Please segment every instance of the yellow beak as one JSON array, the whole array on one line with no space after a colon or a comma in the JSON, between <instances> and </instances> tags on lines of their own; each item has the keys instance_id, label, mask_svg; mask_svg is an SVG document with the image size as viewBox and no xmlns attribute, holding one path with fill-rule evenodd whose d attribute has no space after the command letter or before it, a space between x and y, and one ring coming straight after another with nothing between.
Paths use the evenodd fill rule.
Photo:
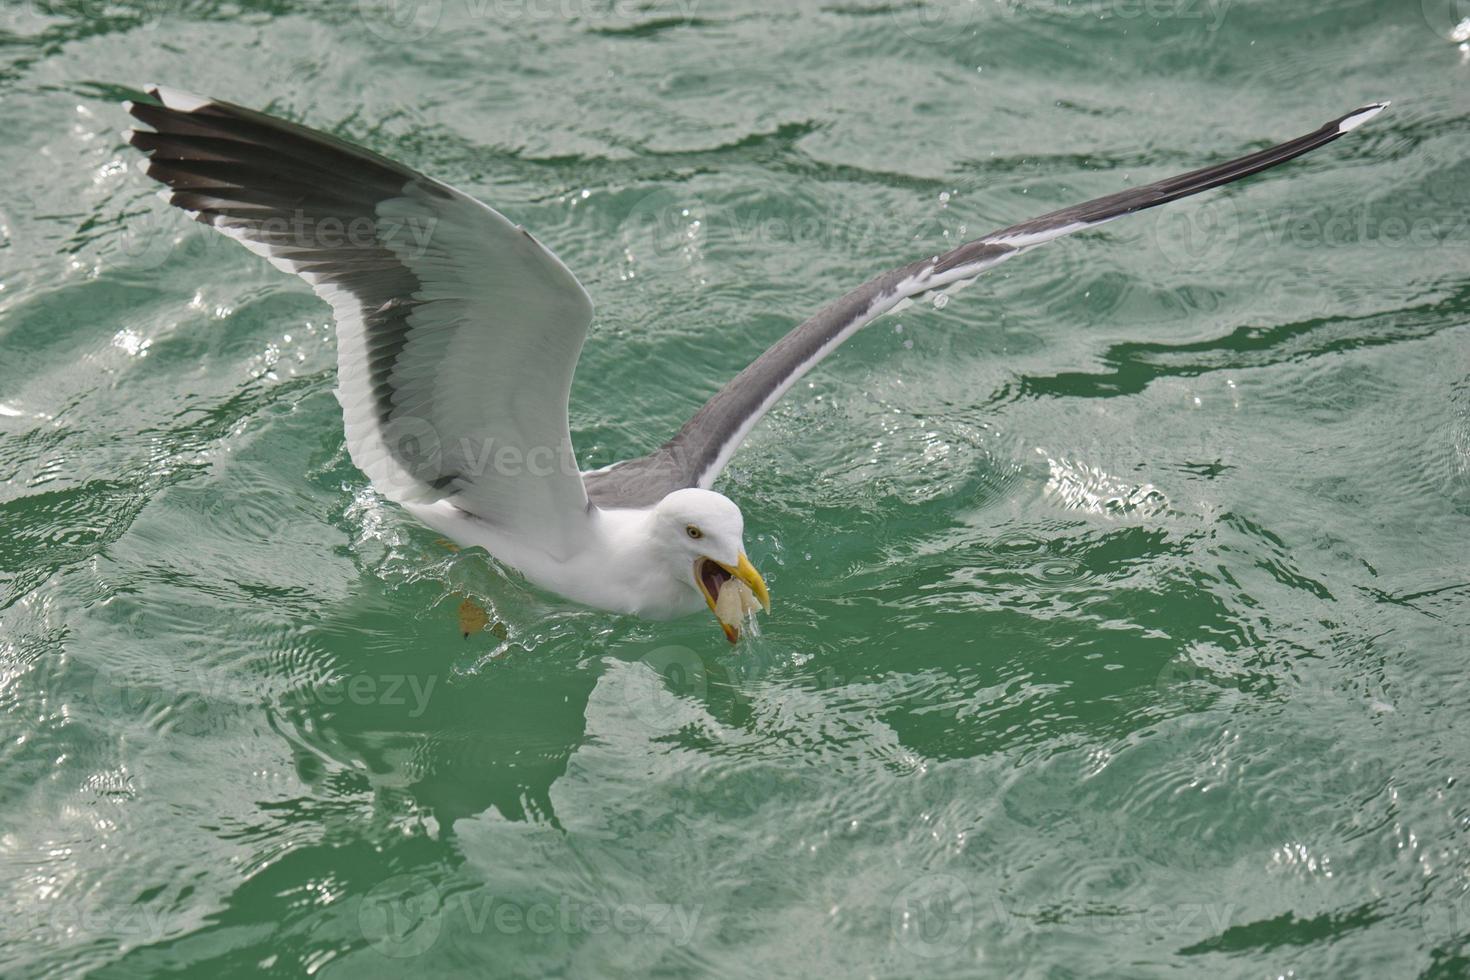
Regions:
<instances>
[{"instance_id":1,"label":"yellow beak","mask_svg":"<svg viewBox=\"0 0 1470 980\"><path fill-rule=\"evenodd\" d=\"M738 564L733 568L723 563L707 558L698 559L695 564L695 579L711 610L719 619L719 614L716 608L716 597L705 584L704 578L700 573L700 564L705 561L709 561L721 568L733 578L747 586L765 611L770 612L770 599L768 587L759 573L751 563L743 551L739 556ZM738 624L727 622L721 619L721 626L729 642L733 644L738 641L740 633Z\"/></svg>"},{"instance_id":2,"label":"yellow beak","mask_svg":"<svg viewBox=\"0 0 1470 980\"><path fill-rule=\"evenodd\" d=\"M742 551L736 569L730 570L733 576L746 584L751 590L766 612L769 613L771 605L768 588L762 577L751 563L746 555Z\"/></svg>"}]
</instances>

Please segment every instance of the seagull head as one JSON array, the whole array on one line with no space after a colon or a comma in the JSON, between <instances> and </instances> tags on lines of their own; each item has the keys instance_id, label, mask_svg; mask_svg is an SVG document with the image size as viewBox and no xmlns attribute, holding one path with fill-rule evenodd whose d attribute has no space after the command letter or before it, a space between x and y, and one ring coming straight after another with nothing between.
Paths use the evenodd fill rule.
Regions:
<instances>
[{"instance_id":1,"label":"seagull head","mask_svg":"<svg viewBox=\"0 0 1470 980\"><path fill-rule=\"evenodd\" d=\"M769 612L770 602L767 586L743 550L743 517L738 507L722 494L702 489L688 488L674 491L664 497L655 508L657 534L666 551L688 571L680 573L704 599L719 621L728 640L734 644L740 636L740 624L752 599ZM749 592L742 596L741 585Z\"/></svg>"}]
</instances>

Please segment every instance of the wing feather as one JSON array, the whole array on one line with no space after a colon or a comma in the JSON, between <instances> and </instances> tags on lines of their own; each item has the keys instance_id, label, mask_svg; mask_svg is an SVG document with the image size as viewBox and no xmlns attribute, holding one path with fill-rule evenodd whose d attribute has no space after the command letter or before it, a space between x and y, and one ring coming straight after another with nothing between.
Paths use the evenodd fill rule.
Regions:
<instances>
[{"instance_id":1,"label":"wing feather","mask_svg":"<svg viewBox=\"0 0 1470 980\"><path fill-rule=\"evenodd\" d=\"M151 86L156 103L129 103L130 114L153 131L132 130L129 141L148 155L147 174L166 185L165 200L306 281L331 304L338 324L339 388L348 448L355 463L387 497L410 504L444 500L554 551L568 549L589 504L571 447L566 408L571 379L591 318L591 301L577 280L551 252L495 210L436 180L333 137L247 108Z\"/></svg>"},{"instance_id":2,"label":"wing feather","mask_svg":"<svg viewBox=\"0 0 1470 980\"><path fill-rule=\"evenodd\" d=\"M589 493L594 504L636 506L654 502L675 488L710 487L754 425L803 375L863 326L923 295L962 287L984 272L1025 251L1067 235L1250 176L1328 144L1386 109L1386 101L1357 109L1302 137L1232 160L1046 214L961 245L941 255L921 259L882 274L827 305L772 346L720 390L666 443L651 454L585 475Z\"/></svg>"}]
</instances>

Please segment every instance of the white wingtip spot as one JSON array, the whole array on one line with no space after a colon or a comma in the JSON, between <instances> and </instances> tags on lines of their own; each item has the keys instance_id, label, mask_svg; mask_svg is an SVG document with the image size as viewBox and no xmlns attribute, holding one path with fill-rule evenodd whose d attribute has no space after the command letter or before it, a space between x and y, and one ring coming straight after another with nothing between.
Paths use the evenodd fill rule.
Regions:
<instances>
[{"instance_id":1,"label":"white wingtip spot","mask_svg":"<svg viewBox=\"0 0 1470 980\"><path fill-rule=\"evenodd\" d=\"M167 108L186 113L191 113L209 105L211 100L172 88L150 84L145 88L149 93L160 100Z\"/></svg>"},{"instance_id":2,"label":"white wingtip spot","mask_svg":"<svg viewBox=\"0 0 1470 980\"><path fill-rule=\"evenodd\" d=\"M1345 133L1352 131L1373 118L1389 106L1391 102L1385 101L1367 106L1342 120L1339 124L1339 133Z\"/></svg>"}]
</instances>

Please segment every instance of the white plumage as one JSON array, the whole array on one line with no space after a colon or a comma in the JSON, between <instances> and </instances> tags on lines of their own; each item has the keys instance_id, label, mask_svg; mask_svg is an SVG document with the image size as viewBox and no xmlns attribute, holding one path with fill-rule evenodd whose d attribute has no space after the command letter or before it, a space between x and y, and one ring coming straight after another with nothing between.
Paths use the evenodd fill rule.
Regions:
<instances>
[{"instance_id":1,"label":"white plumage","mask_svg":"<svg viewBox=\"0 0 1470 980\"><path fill-rule=\"evenodd\" d=\"M1002 261L1068 234L1260 172L1328 143L1382 111L1386 102L1354 111L1300 138L1240 158L1048 214L884 273L830 304L788 333L711 398L669 441L647 456L593 472L579 470L567 421L571 378L592 317L592 302L570 271L528 232L473 198L393 161L304 127L224 102L150 85L156 103L129 103L130 113L153 129L130 131L129 140L149 155L147 174L167 185L164 199L309 283L334 310L339 336L339 395L350 456L378 490L430 526L463 545L482 546L538 585L584 604L652 618L668 618L710 607L733 643L754 602L770 607L765 584L744 554L742 515L734 503L710 488L752 427L799 378L862 326L918 297L959 288Z\"/></svg>"}]
</instances>

